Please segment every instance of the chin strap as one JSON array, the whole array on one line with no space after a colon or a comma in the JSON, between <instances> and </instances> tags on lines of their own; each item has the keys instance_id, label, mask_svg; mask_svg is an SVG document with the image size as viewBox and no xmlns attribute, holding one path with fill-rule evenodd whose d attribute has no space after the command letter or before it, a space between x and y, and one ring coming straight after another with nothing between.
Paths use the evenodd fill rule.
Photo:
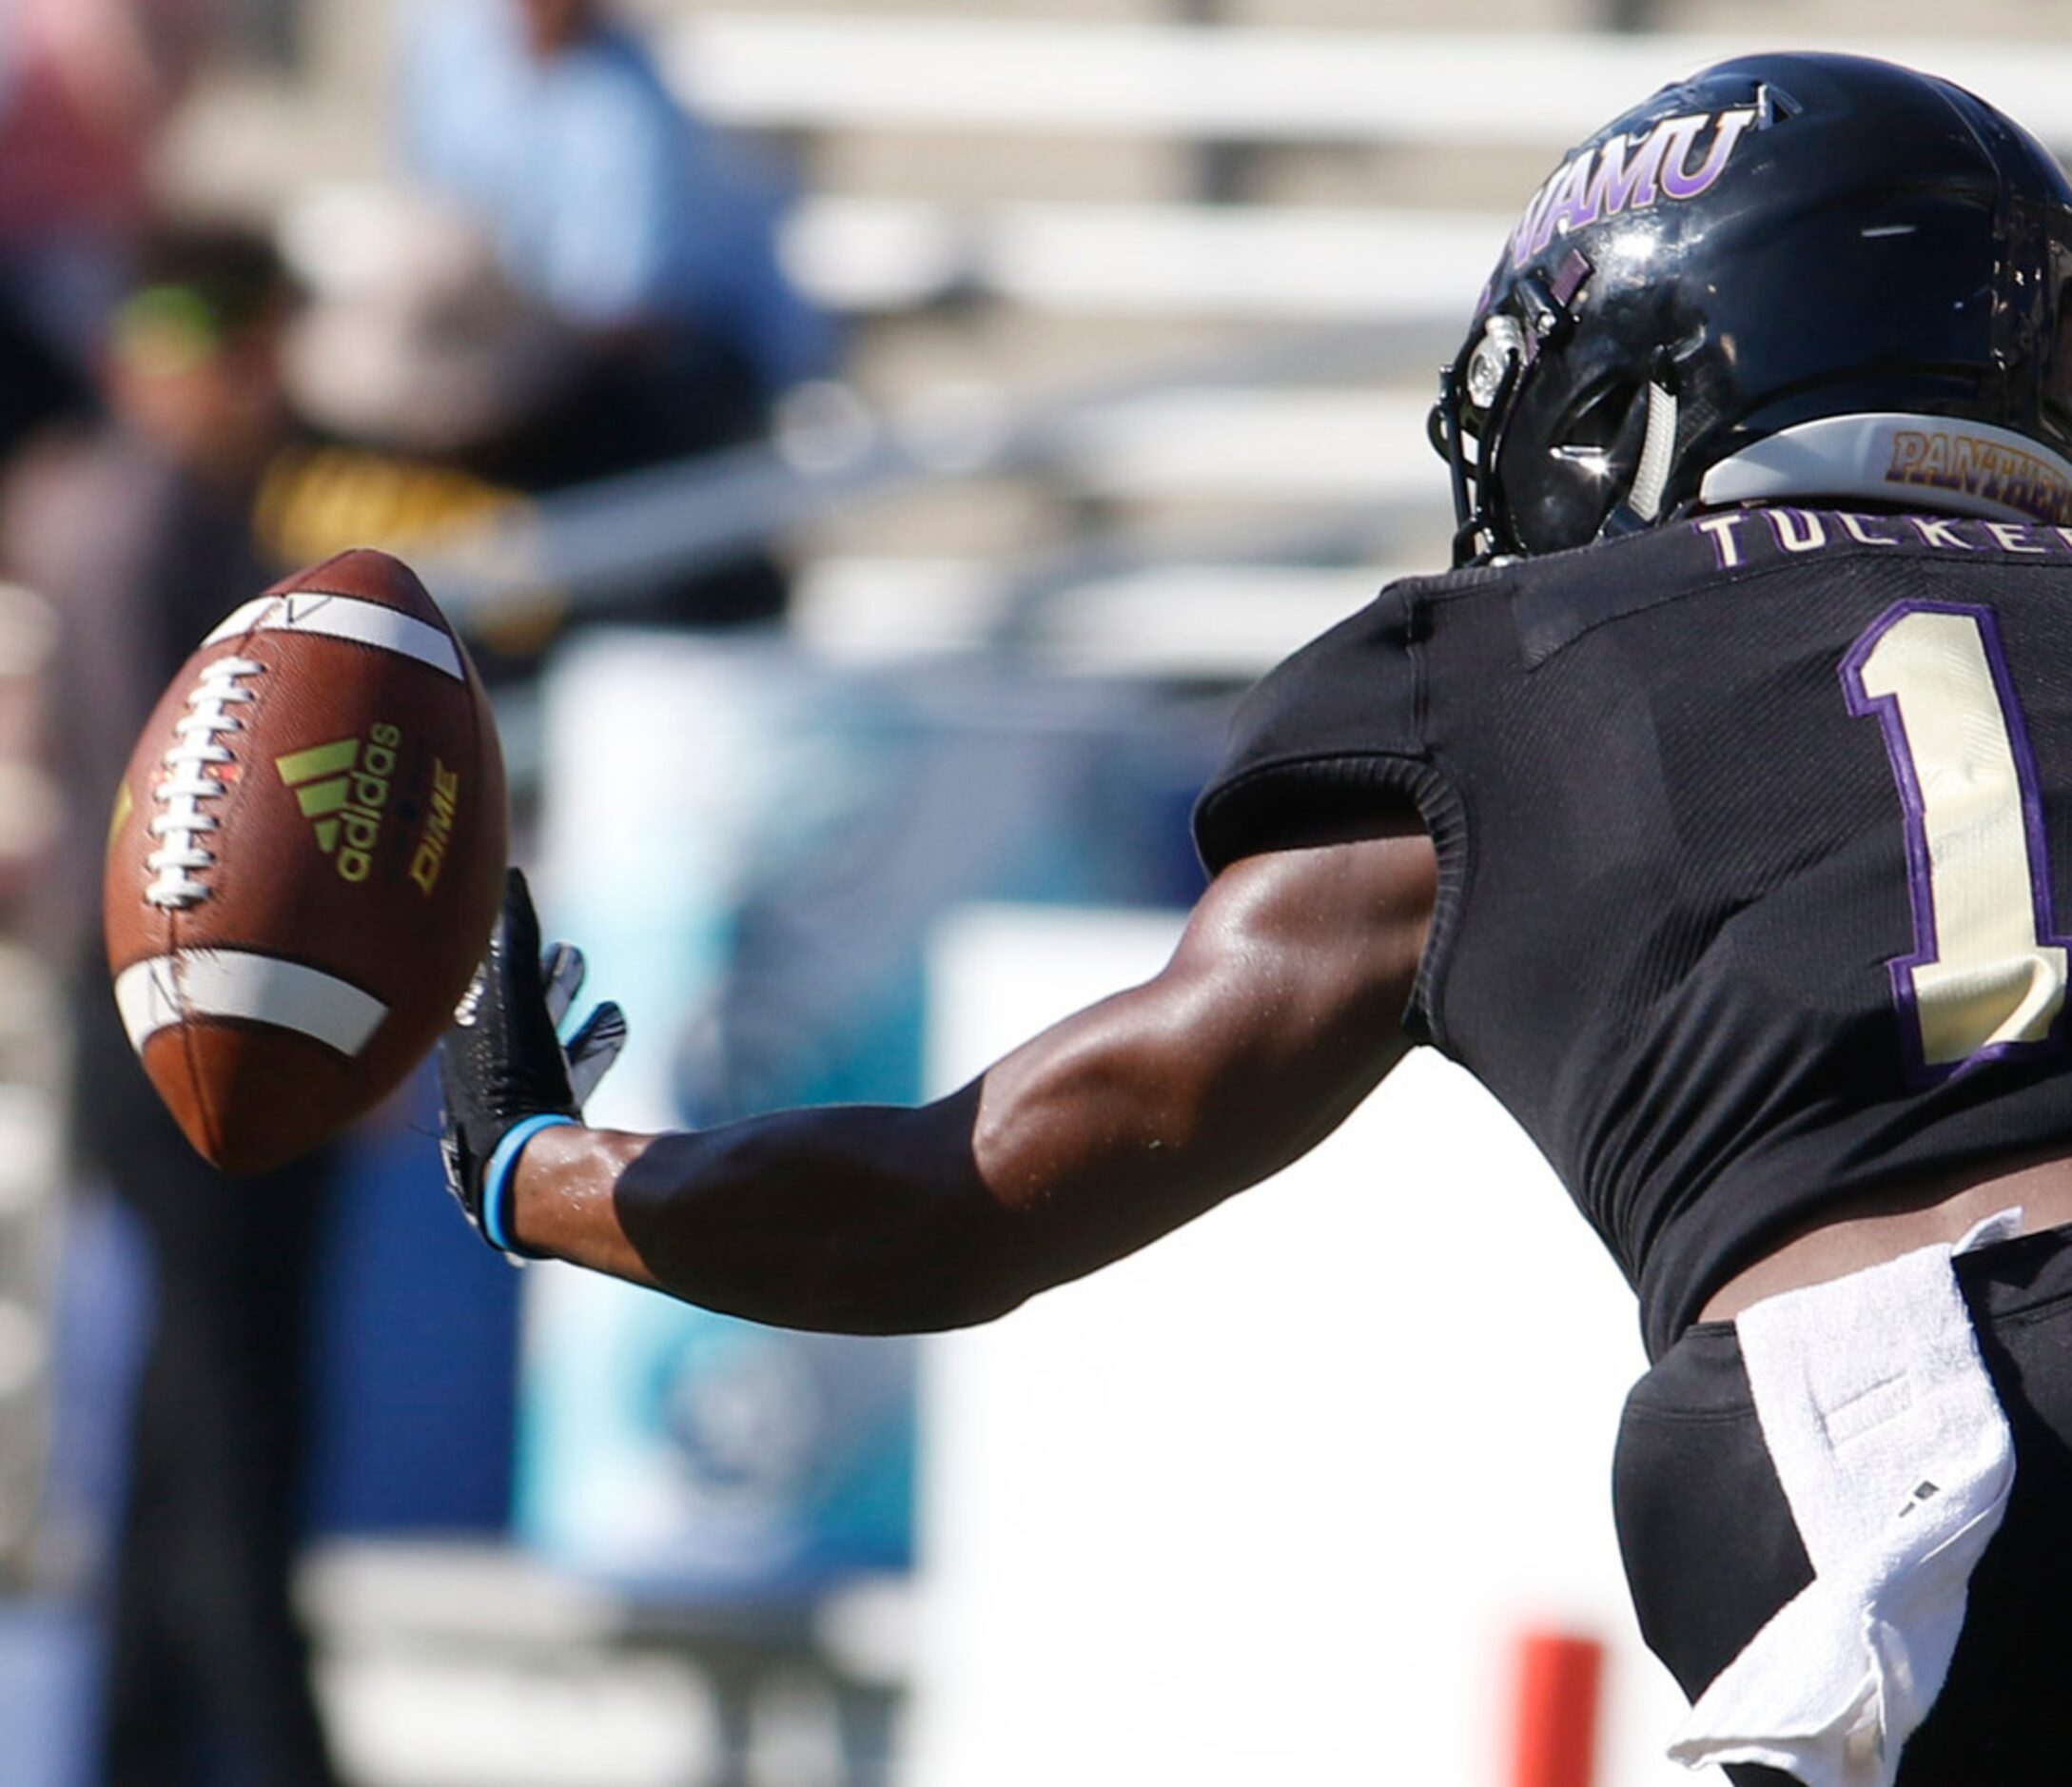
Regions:
<instances>
[{"instance_id":1,"label":"chin strap","mask_svg":"<svg viewBox=\"0 0 2072 1787\"><path fill-rule=\"evenodd\" d=\"M1641 433L1633 472L1623 497L1611 508L1598 531L1597 539L1618 538L1658 525L1666 518L1664 503L1669 481L1676 463L1679 423L1682 418L1676 365L1668 349L1656 349L1650 366Z\"/></svg>"},{"instance_id":2,"label":"chin strap","mask_svg":"<svg viewBox=\"0 0 2072 1787\"><path fill-rule=\"evenodd\" d=\"M1652 381L1648 387L1648 406L1645 435L1639 461L1626 503L1639 519L1651 522L1659 520L1662 501L1674 458L1679 403L1675 393L1666 383Z\"/></svg>"}]
</instances>

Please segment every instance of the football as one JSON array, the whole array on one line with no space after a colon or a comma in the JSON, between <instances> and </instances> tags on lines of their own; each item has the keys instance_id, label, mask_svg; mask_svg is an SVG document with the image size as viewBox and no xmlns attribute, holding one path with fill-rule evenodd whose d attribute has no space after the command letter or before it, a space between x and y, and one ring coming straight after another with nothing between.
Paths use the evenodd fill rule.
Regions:
<instances>
[{"instance_id":1,"label":"football","mask_svg":"<svg viewBox=\"0 0 2072 1787\"><path fill-rule=\"evenodd\" d=\"M464 648L414 572L382 552L356 549L298 573L232 611L199 645L165 693L135 746L116 799L107 855L103 915L115 1000L147 1075L197 1151L227 1171L259 1171L316 1148L391 1092L433 1047L483 952L500 895L508 837L502 759L492 710Z\"/></svg>"}]
</instances>

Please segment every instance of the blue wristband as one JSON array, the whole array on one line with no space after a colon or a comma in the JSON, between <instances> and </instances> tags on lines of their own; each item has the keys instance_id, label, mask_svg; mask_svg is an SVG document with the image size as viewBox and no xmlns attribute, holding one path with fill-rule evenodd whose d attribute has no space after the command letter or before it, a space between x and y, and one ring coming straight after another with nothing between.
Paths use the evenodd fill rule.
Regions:
<instances>
[{"instance_id":1,"label":"blue wristband","mask_svg":"<svg viewBox=\"0 0 2072 1787\"><path fill-rule=\"evenodd\" d=\"M507 1129L494 1149L483 1172L480 1216L483 1234L493 1247L508 1254L523 1253L510 1235L507 1212L511 1175L525 1146L541 1130L555 1127L573 1126L576 1120L568 1115L548 1112L527 1117Z\"/></svg>"}]
</instances>

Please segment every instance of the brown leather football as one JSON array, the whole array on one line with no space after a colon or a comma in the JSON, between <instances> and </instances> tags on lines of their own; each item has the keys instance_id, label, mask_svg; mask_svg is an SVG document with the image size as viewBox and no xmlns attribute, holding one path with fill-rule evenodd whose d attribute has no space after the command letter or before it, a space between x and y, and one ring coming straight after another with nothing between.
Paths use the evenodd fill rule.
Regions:
<instances>
[{"instance_id":1,"label":"brown leather football","mask_svg":"<svg viewBox=\"0 0 2072 1787\"><path fill-rule=\"evenodd\" d=\"M162 698L131 755L111 825L103 901L114 996L147 1074L197 1151L229 1171L260 1171L319 1146L394 1090L432 1048L482 954L500 896L508 838L503 766L492 711L464 649L412 570L385 553L358 549L294 575L229 614L190 657Z\"/></svg>"}]
</instances>

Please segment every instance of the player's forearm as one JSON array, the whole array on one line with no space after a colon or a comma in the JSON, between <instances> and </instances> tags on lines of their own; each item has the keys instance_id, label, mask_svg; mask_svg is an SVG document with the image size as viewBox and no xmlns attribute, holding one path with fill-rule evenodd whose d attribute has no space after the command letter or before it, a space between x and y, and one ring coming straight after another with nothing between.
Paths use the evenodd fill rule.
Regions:
<instances>
[{"instance_id":1,"label":"player's forearm","mask_svg":"<svg viewBox=\"0 0 2072 1787\"><path fill-rule=\"evenodd\" d=\"M1040 1282L1015 1218L990 1196L973 1161L971 1138L977 1089L918 1110L851 1107L785 1111L708 1130L655 1136L575 1128L543 1130L528 1146L518 1168L515 1227L524 1247L657 1288L700 1306L783 1326L860 1333L952 1327L988 1319L1020 1302Z\"/></svg>"}]
</instances>

